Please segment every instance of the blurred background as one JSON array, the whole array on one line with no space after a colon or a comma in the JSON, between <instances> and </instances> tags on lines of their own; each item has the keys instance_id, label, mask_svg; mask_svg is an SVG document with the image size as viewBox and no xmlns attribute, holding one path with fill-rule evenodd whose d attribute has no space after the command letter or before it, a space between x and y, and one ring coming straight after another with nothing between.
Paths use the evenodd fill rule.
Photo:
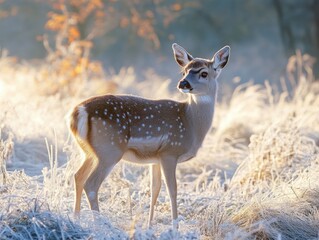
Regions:
<instances>
[{"instance_id":1,"label":"blurred background","mask_svg":"<svg viewBox=\"0 0 319 240\"><path fill-rule=\"evenodd\" d=\"M133 67L138 80L151 80L148 69L160 75L176 81L180 76L172 55L171 44L177 42L190 52L193 56L211 58L215 51L227 44L232 47L231 60L220 81L234 85L252 80L256 83L261 83L267 79L273 84L279 83L281 77L285 77L288 60L298 49L301 55L307 54L304 60L309 62L317 78L319 73L318 61L319 51L319 0L266 0L262 1L244 0L240 1L228 0L200 0L196 1L184 0L89 0L0 0L0 48L18 61L31 60L34 65L41 65L45 59L53 68L58 68L65 73L70 70L70 78L85 72L85 77L89 79L91 75L103 71L117 74L122 68Z\"/></svg>"},{"instance_id":2,"label":"blurred background","mask_svg":"<svg viewBox=\"0 0 319 240\"><path fill-rule=\"evenodd\" d=\"M107 239L177 239L234 239L318 239L319 207L319 81L319 62L319 0L78 0L0 0L0 235L0 239L55 239ZM81 154L71 137L64 119L68 112L83 99L93 95L109 93L133 94L149 98L185 99L185 95L176 90L177 81L181 78L179 66L175 63L171 47L175 41L195 57L212 58L216 51L227 44L232 48L230 61L219 78L220 92L212 127L195 159L179 165L176 173L179 185L178 202L181 223L178 236L170 228L170 201L163 188L157 203L154 231L145 231L150 194L148 169L141 166L128 166L122 162L116 166L99 191L102 214L92 218L91 212L84 210L80 220L73 219L70 213L74 204L73 177L79 166ZM88 209L87 201L83 201L83 210Z\"/></svg>"}]
</instances>

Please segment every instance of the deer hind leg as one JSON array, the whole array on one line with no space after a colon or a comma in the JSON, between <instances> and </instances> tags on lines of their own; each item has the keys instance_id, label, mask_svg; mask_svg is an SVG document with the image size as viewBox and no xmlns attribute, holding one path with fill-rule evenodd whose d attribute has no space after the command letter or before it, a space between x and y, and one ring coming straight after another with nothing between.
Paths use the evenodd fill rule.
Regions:
<instances>
[{"instance_id":1,"label":"deer hind leg","mask_svg":"<svg viewBox=\"0 0 319 240\"><path fill-rule=\"evenodd\" d=\"M94 169L90 173L88 178L84 186L84 190L88 199L91 210L99 211L98 196L98 191L103 181L109 174L112 170L114 166L118 163L122 156L123 152L116 148L105 147L105 144L103 149L99 150L95 149L95 153L97 157L96 162Z\"/></svg>"},{"instance_id":2,"label":"deer hind leg","mask_svg":"<svg viewBox=\"0 0 319 240\"><path fill-rule=\"evenodd\" d=\"M150 228L154 213L154 207L156 203L161 187L161 171L160 166L159 164L155 164L150 166L150 183L151 193L150 210L149 215L148 228L149 226Z\"/></svg>"},{"instance_id":3,"label":"deer hind leg","mask_svg":"<svg viewBox=\"0 0 319 240\"><path fill-rule=\"evenodd\" d=\"M161 164L162 172L164 176L167 189L168 192L170 197L173 226L174 228L178 228L178 223L176 222L178 214L177 213L177 191L176 174L176 170L177 160L171 157L167 157L162 159Z\"/></svg>"},{"instance_id":4,"label":"deer hind leg","mask_svg":"<svg viewBox=\"0 0 319 240\"><path fill-rule=\"evenodd\" d=\"M77 216L79 214L81 205L81 198L84 186L85 183L92 169L93 163L93 158L87 155L85 156L85 160L82 165L75 174L74 176L75 188L75 199L74 212Z\"/></svg>"}]
</instances>

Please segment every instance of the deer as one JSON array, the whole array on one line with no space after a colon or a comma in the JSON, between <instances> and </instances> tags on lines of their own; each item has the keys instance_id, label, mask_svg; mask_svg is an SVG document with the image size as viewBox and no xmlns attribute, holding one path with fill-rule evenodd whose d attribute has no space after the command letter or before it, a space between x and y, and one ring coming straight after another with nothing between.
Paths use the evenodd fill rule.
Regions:
<instances>
[{"instance_id":1,"label":"deer","mask_svg":"<svg viewBox=\"0 0 319 240\"><path fill-rule=\"evenodd\" d=\"M228 61L230 54L230 47L226 46L217 51L211 59L195 58L175 42L172 47L176 62L181 67L183 76L178 82L177 89L186 95L187 99L183 101L177 101L169 99L154 100L130 95L107 95L91 97L77 105L71 112L69 119L69 127L72 134L84 155L84 161L74 175L75 195L74 213L78 216L80 212L83 188L92 211L99 211L98 192L101 184L120 160L141 164L148 164L150 168L150 206L148 220L148 227L152 226L155 205L160 191L163 175L170 200L173 227L178 228L176 167L178 163L187 161L195 157L212 125L218 88L217 79Z\"/></svg>"}]
</instances>

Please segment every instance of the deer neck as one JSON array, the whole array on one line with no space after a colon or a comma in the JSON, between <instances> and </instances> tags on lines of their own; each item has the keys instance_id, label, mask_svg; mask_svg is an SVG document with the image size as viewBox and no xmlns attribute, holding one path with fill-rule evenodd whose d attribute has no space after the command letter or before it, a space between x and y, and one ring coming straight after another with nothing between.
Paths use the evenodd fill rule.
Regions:
<instances>
[{"instance_id":1,"label":"deer neck","mask_svg":"<svg viewBox=\"0 0 319 240\"><path fill-rule=\"evenodd\" d=\"M211 89L209 93L205 95L194 95L192 94L188 97L187 116L192 129L193 129L196 142L201 145L207 133L211 127L214 114L214 111L217 94L217 84L213 89Z\"/></svg>"}]
</instances>

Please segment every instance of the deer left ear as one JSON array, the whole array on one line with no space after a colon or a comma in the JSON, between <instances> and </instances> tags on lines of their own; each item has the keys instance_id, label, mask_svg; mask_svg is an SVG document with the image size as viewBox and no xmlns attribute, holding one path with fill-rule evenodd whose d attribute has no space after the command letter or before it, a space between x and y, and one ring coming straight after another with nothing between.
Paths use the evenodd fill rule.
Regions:
<instances>
[{"instance_id":1,"label":"deer left ear","mask_svg":"<svg viewBox=\"0 0 319 240\"><path fill-rule=\"evenodd\" d=\"M185 67L189 62L193 60L193 57L182 47L175 43L172 46L173 51L174 53L174 57L176 61L181 67Z\"/></svg>"},{"instance_id":2,"label":"deer left ear","mask_svg":"<svg viewBox=\"0 0 319 240\"><path fill-rule=\"evenodd\" d=\"M213 65L214 69L221 69L225 67L228 61L230 54L230 47L228 46L224 46L224 47L220 49L220 50L216 52L213 58L212 57Z\"/></svg>"}]
</instances>

